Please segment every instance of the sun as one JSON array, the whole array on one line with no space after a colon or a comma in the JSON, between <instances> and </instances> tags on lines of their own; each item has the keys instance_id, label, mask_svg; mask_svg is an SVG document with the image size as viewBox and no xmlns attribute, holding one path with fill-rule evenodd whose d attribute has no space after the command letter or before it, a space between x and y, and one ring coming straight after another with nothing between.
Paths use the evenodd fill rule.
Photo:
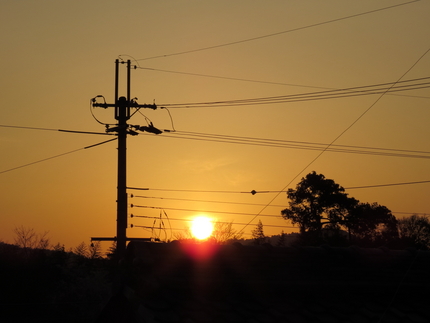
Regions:
<instances>
[{"instance_id":1,"label":"sun","mask_svg":"<svg viewBox=\"0 0 430 323\"><path fill-rule=\"evenodd\" d=\"M191 228L191 232L194 237L200 240L203 240L209 238L212 233L213 229L213 225L211 219L207 217L203 216L198 216L200 217L195 217L192 221Z\"/></svg>"}]
</instances>

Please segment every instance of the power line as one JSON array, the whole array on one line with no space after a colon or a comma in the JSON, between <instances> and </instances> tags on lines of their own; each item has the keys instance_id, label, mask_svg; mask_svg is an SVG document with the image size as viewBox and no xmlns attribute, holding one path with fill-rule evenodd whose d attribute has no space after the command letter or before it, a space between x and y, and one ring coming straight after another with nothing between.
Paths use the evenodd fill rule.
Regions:
<instances>
[{"instance_id":1,"label":"power line","mask_svg":"<svg viewBox=\"0 0 430 323\"><path fill-rule=\"evenodd\" d=\"M235 202L221 201L207 200L195 199L191 199L171 198L157 197L149 196L145 196L133 195L130 197L135 198L158 199L165 200L183 201L192 202L196 202L215 203L226 204L239 205L258 206L262 206L265 204L251 203ZM286 207L283 205L270 205L273 207Z\"/></svg>"},{"instance_id":2,"label":"power line","mask_svg":"<svg viewBox=\"0 0 430 323\"><path fill-rule=\"evenodd\" d=\"M289 83L277 82L269 81L255 80L240 78L221 76L212 75L196 73L185 72L168 70L145 67L142 67L138 66L137 68L139 69L153 71L168 73L179 74L184 75L204 77L211 78L231 80L248 82L265 84L280 85L287 86L302 87L307 88L326 89L326 90L331 88L303 85L293 84Z\"/></svg>"},{"instance_id":3,"label":"power line","mask_svg":"<svg viewBox=\"0 0 430 323\"><path fill-rule=\"evenodd\" d=\"M165 191L169 191L188 192L207 193L251 193L249 192L229 191L225 191L205 190L196 190L176 189L167 189L151 188L147 188L131 187L127 187L127 189L134 190L146 190Z\"/></svg>"},{"instance_id":4,"label":"power line","mask_svg":"<svg viewBox=\"0 0 430 323\"><path fill-rule=\"evenodd\" d=\"M231 212L222 211L204 210L191 209L175 208L170 208L154 206L145 206L141 205L131 204L131 207L143 208L150 209L169 210L184 211L188 212L207 213L217 213L221 214L238 215L243 215L247 216L254 215L249 213ZM280 218L282 216L280 215L261 215L259 216Z\"/></svg>"},{"instance_id":5,"label":"power line","mask_svg":"<svg viewBox=\"0 0 430 323\"><path fill-rule=\"evenodd\" d=\"M10 128L23 129L33 130L52 131L64 132L75 133L87 134L106 135L113 135L112 133L108 133L92 132L86 131L70 130L60 129L46 128L34 127L22 126L10 125L6 125L0 124L0 127Z\"/></svg>"},{"instance_id":6,"label":"power line","mask_svg":"<svg viewBox=\"0 0 430 323\"><path fill-rule=\"evenodd\" d=\"M187 199L165 198L157 197L135 196L135 197L163 199L164 200L174 200L200 202L198 201L205 202L217 203L230 204L235 204L255 206L263 206L266 204L241 203L230 202L218 201L210 201ZM378 185L346 188L345 189L380 187L380 186L401 185L416 184L425 183L429 183L430 181L421 181L417 182L399 183L392 184ZM412 215L413 214L422 214L426 215L430 213L420 212L403 212L391 211L391 213ZM211 211L204 211L185 209L180 209L170 208L170 210L188 211L192 211L206 213L204 212L211 213ZM152 216L148 216L136 215L132 214L131 217L137 217L155 219L160 219L160 217ZM171 218L167 218L171 220L186 221L193 221L190 219L185 219ZM243 223L230 222L226 221L216 221L223 223L231 223L237 225L242 225ZM279 191L261 191L260 193L279 193ZM166 208L160 207L146 207L148 208L163 209L163 210ZM283 205L269 205L275 207L286 207ZM252 214L243 214L246 215L254 215ZM280 216L273 216L278 218ZM283 191L282 193L287 191ZM231 214L230 212L227 213Z\"/></svg>"},{"instance_id":7,"label":"power line","mask_svg":"<svg viewBox=\"0 0 430 323\"><path fill-rule=\"evenodd\" d=\"M320 143L299 141L295 141L275 139L268 139L252 137L236 136L183 131L169 131L165 130L166 134L171 135L171 138L177 138L208 141L226 143L251 145L271 147L310 150L324 150L328 145L327 143ZM430 158L427 154L430 154L430 152L424 151L398 149L374 147L343 145L337 145L333 144L326 150L332 152L364 154L398 157L421 158ZM34 127L19 126L13 125L0 125L0 127L49 131L55 131L86 134L109 135L111 136L116 134L71 130Z\"/></svg>"},{"instance_id":8,"label":"power line","mask_svg":"<svg viewBox=\"0 0 430 323\"><path fill-rule=\"evenodd\" d=\"M344 98L368 95L386 94L394 92L415 90L429 88L430 86L430 77L425 77L408 80L353 87L313 92L302 93L286 95L254 98L219 101L203 102L185 103L170 103L162 104L162 106L176 109L181 108L207 108L224 107L243 106L267 104L274 104L298 102Z\"/></svg>"},{"instance_id":9,"label":"power line","mask_svg":"<svg viewBox=\"0 0 430 323\"><path fill-rule=\"evenodd\" d=\"M311 150L325 150L330 152L347 153L363 154L384 156L397 157L419 158L430 159L430 152L413 150L407 150L387 148L344 145L336 145L334 144L330 146L326 143L318 143L272 139L267 139L251 137L235 136L181 131L165 132L173 138L175 138L216 142L259 146L270 147L294 149Z\"/></svg>"},{"instance_id":10,"label":"power line","mask_svg":"<svg viewBox=\"0 0 430 323\"><path fill-rule=\"evenodd\" d=\"M319 143L303 141L297 141L274 139L269 139L252 137L236 136L184 131L164 131L171 138L179 138L183 139L207 141L226 143L251 145L269 147L296 149L309 150L324 150L328 145L327 143ZM374 155L398 157L419 158L429 159L430 152L425 151L385 148L347 145L336 145L334 144L325 150L331 152L346 153L367 154ZM48 128L33 127L10 125L0 125L1 127L36 130L66 132L88 134L107 135L111 136L116 134L108 133L103 133L83 131Z\"/></svg>"},{"instance_id":11,"label":"power line","mask_svg":"<svg viewBox=\"0 0 430 323\"><path fill-rule=\"evenodd\" d=\"M322 151L314 158L286 185L284 187L282 190L283 191L303 172L311 165L332 145L342 136L358 122L361 118L375 106L389 90L392 87L399 83L403 77L409 73L421 60L430 50L429 48L417 59L407 71L400 76L396 83L395 83L383 93L362 113L347 127ZM244 229L262 213L281 193L277 193L267 204L267 205L260 210L248 223L242 230Z\"/></svg>"},{"instance_id":12,"label":"power line","mask_svg":"<svg viewBox=\"0 0 430 323\"><path fill-rule=\"evenodd\" d=\"M254 195L257 194L270 193L268 194L277 193L285 193L289 191L285 190L252 190L248 192L246 191L222 191L200 190L178 189L149 188L128 187L128 189L137 190L159 191L174 192L184 192L207 193L223 193L250 194ZM409 185L430 183L430 180L424 180L422 181L404 182L384 184L367 185L363 186L344 187L344 189L361 189L382 187L395 186ZM199 201L198 199L194 201ZM225 202L228 203L230 202Z\"/></svg>"},{"instance_id":13,"label":"power line","mask_svg":"<svg viewBox=\"0 0 430 323\"><path fill-rule=\"evenodd\" d=\"M0 175L1 174L32 165L46 161L63 156L69 154L82 150L92 148L115 140L118 138L115 138L108 140L98 143L92 145L77 149L64 153L46 158L36 161L26 164L12 168L2 171L0 171Z\"/></svg>"},{"instance_id":14,"label":"power line","mask_svg":"<svg viewBox=\"0 0 430 323\"><path fill-rule=\"evenodd\" d=\"M136 62L146 60L161 58L186 54L203 51L224 47L235 45L258 40L271 37L293 32L307 29L320 26L361 16L382 11L398 7L420 1L420 0L411 1L395 5L385 7L364 12L343 17L329 20L323 22L311 24L306 26L299 27L282 31L264 35L235 41L196 49L173 53L155 56L138 59L135 59Z\"/></svg>"},{"instance_id":15,"label":"power line","mask_svg":"<svg viewBox=\"0 0 430 323\"><path fill-rule=\"evenodd\" d=\"M148 216L136 215L131 216L134 218L143 218L159 220L160 218L161 217ZM297 229L297 227L291 226L272 225L264 224L264 227L268 227L285 228L292 228ZM173 221L178 221L191 222L194 220L190 219L178 218L173 218L169 217L169 219ZM226 224L240 225L244 225L244 223L231 222L225 221L216 221L214 222Z\"/></svg>"},{"instance_id":16,"label":"power line","mask_svg":"<svg viewBox=\"0 0 430 323\"><path fill-rule=\"evenodd\" d=\"M344 189L360 189L369 188L384 187L393 186L406 185L419 184L430 183L430 179L425 181L408 182L398 183L385 184L373 185L363 186L351 187L347 187Z\"/></svg>"},{"instance_id":17,"label":"power line","mask_svg":"<svg viewBox=\"0 0 430 323\"><path fill-rule=\"evenodd\" d=\"M186 72L161 69L152 68L146 67L142 67L138 66L137 68L139 69L153 71L168 73L185 75L202 77L229 80L247 82L265 84L278 85L295 87L310 88L328 90L339 90L341 89L332 88L317 86L304 85L288 83L281 82L267 81L260 80L248 79L233 77L229 77L216 75L212 75L197 73ZM425 96L394 94L393 95L418 98L430 99L430 97Z\"/></svg>"}]
</instances>

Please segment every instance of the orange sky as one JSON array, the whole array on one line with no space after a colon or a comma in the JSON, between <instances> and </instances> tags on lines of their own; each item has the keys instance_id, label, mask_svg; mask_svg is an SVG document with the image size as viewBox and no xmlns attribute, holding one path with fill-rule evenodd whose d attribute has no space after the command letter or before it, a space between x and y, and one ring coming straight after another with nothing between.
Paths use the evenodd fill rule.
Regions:
<instances>
[{"instance_id":1,"label":"orange sky","mask_svg":"<svg viewBox=\"0 0 430 323\"><path fill-rule=\"evenodd\" d=\"M295 231L278 215L287 202L285 193L240 193L252 191L278 191L293 187L308 173L315 170L345 187L350 187L430 180L429 88L382 95L350 96L345 98L227 107L174 108L176 103L207 102L282 96L416 79L430 77L430 59L428 38L430 2L420 1L382 10L409 1L233 1L61 1L2 1L0 5L2 40L0 84L2 91L1 125L104 132L104 127L90 115L89 100L101 94L111 103L114 95L114 62L121 54L123 59L137 59L138 69L132 71L132 94L141 103L171 104L170 113L177 133L146 134L128 138L128 186L152 189L128 193L141 196L128 200L134 204L152 208L129 208L129 214L156 217L162 213L166 227L181 229L200 210L217 220L238 223L234 228L244 230L246 238L261 218L267 235ZM103 136L0 127L1 241L13 242L13 227L23 225L39 232L49 231L52 243L60 242L72 247L95 236L114 236L116 228L116 141L81 151L77 150L108 139ZM342 145L420 151L421 158L398 157L326 152L316 159L321 151L237 144L178 138L180 131L270 139ZM430 183L348 190L349 194L363 202L377 202L386 206L398 217L413 213L430 213ZM172 130L172 123L166 109L141 111L158 128ZM113 111L96 108L93 113L102 123L114 123ZM148 237L155 233L141 228L128 229L128 236ZM13 168L75 150L79 151L29 166L8 171ZM153 226L153 219L133 218L128 221L134 225ZM128 123L146 125L146 118L138 112ZM121 66L121 95L125 95L125 66ZM171 237L174 231L166 230L160 238ZM166 223L165 212L171 220Z\"/></svg>"}]
</instances>

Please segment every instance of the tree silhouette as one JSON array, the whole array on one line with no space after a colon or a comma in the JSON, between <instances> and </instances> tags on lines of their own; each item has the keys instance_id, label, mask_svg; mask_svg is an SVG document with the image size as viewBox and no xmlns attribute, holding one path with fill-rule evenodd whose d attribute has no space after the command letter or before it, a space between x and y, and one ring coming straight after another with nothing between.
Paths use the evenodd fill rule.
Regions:
<instances>
[{"instance_id":1,"label":"tree silhouette","mask_svg":"<svg viewBox=\"0 0 430 323\"><path fill-rule=\"evenodd\" d=\"M90 244L88 248L88 257L91 259L97 259L102 257L101 247L101 243L100 241L96 241L96 242Z\"/></svg>"},{"instance_id":2,"label":"tree silhouette","mask_svg":"<svg viewBox=\"0 0 430 323\"><path fill-rule=\"evenodd\" d=\"M388 208L377 203L359 203L352 209L350 211L345 224L349 231L353 236L362 240L375 241L388 241L398 237L397 228L397 220Z\"/></svg>"},{"instance_id":3,"label":"tree silhouette","mask_svg":"<svg viewBox=\"0 0 430 323\"><path fill-rule=\"evenodd\" d=\"M255 229L251 230L253 231L251 232L254 244L259 245L263 244L266 240L266 238L264 234L263 225L260 219L258 223L255 228Z\"/></svg>"},{"instance_id":4,"label":"tree silhouette","mask_svg":"<svg viewBox=\"0 0 430 323\"><path fill-rule=\"evenodd\" d=\"M353 237L361 241L366 241L372 243L384 243L394 240L398 237L397 226L397 221L389 209L377 203L362 203L346 194L344 188L330 179L326 179L324 175L318 174L315 171L308 174L297 184L296 189L288 189L287 196L289 200L289 206L285 209L281 211L282 216L294 224L298 224L302 238L306 236L312 241L316 242L320 240L322 236L322 229L330 229L334 237L339 234L341 229L346 229L349 233L349 238Z\"/></svg>"},{"instance_id":5,"label":"tree silhouette","mask_svg":"<svg viewBox=\"0 0 430 323\"><path fill-rule=\"evenodd\" d=\"M75 254L86 258L87 257L89 256L89 251L87 245L86 246L85 242L81 242L80 244L73 249L73 253L75 253Z\"/></svg>"},{"instance_id":6,"label":"tree silhouette","mask_svg":"<svg viewBox=\"0 0 430 323\"><path fill-rule=\"evenodd\" d=\"M420 249L430 249L430 222L429 217L425 216L421 216L414 214L415 215L398 220L398 226L400 238L405 245L409 247L414 247Z\"/></svg>"},{"instance_id":7,"label":"tree silhouette","mask_svg":"<svg viewBox=\"0 0 430 323\"><path fill-rule=\"evenodd\" d=\"M115 260L117 259L117 244L115 240L108 249L106 253L106 256L108 259Z\"/></svg>"},{"instance_id":8,"label":"tree silhouette","mask_svg":"<svg viewBox=\"0 0 430 323\"><path fill-rule=\"evenodd\" d=\"M276 243L276 246L280 247L284 247L286 242L285 235L284 231L282 230L280 235Z\"/></svg>"},{"instance_id":9,"label":"tree silhouette","mask_svg":"<svg viewBox=\"0 0 430 323\"><path fill-rule=\"evenodd\" d=\"M359 202L353 198L349 198L342 187L330 179L326 179L324 175L318 174L315 171L310 173L297 184L296 189L288 189L287 196L289 200L289 206L285 209L281 211L282 216L294 224L298 224L301 233L309 232L313 232L319 235L324 224L334 229L339 229L341 225L345 223L350 210Z\"/></svg>"},{"instance_id":10,"label":"tree silhouette","mask_svg":"<svg viewBox=\"0 0 430 323\"><path fill-rule=\"evenodd\" d=\"M220 222L218 221L214 223L213 233L212 234L212 238L218 243L223 244L233 240L238 240L242 238L243 233L233 229L233 223L231 222Z\"/></svg>"},{"instance_id":11,"label":"tree silhouette","mask_svg":"<svg viewBox=\"0 0 430 323\"><path fill-rule=\"evenodd\" d=\"M15 235L14 241L16 245L24 249L46 249L49 247L50 241L48 237L48 233L47 231L39 235L33 228L27 228L22 225L18 227L15 227L14 231Z\"/></svg>"}]
</instances>

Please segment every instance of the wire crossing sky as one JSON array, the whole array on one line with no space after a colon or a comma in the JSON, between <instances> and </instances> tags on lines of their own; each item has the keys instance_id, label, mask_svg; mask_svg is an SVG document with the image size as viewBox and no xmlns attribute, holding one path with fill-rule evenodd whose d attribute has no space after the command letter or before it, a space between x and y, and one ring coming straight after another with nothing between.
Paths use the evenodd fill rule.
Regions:
<instances>
[{"instance_id":1,"label":"wire crossing sky","mask_svg":"<svg viewBox=\"0 0 430 323\"><path fill-rule=\"evenodd\" d=\"M368 11L347 16L326 21L305 26L287 30L264 35L240 40L222 44L216 45L180 52L167 54L139 59L135 59L136 62L154 59L187 54L201 51L212 50L217 48L229 46L236 45L248 42L260 40L265 38L272 37L292 32L294 32L309 28L318 27L323 25L341 21L348 19L359 17L365 15L374 13L390 9L420 1L421 0L414 0L407 2L403 3L382 8Z\"/></svg>"},{"instance_id":2,"label":"wire crossing sky","mask_svg":"<svg viewBox=\"0 0 430 323\"><path fill-rule=\"evenodd\" d=\"M361 119L381 100L383 96L387 93L401 81L421 60L430 50L429 48L403 73L397 81L389 86L386 90L382 92L380 96L362 113L349 125L337 136L313 159L295 176L287 184L282 190L283 191L292 184L292 182L296 179L311 166L336 142L348 131ZM261 213L281 194L279 193L268 202L266 206L261 209L244 227L245 228L254 221L257 217L261 216Z\"/></svg>"}]
</instances>

